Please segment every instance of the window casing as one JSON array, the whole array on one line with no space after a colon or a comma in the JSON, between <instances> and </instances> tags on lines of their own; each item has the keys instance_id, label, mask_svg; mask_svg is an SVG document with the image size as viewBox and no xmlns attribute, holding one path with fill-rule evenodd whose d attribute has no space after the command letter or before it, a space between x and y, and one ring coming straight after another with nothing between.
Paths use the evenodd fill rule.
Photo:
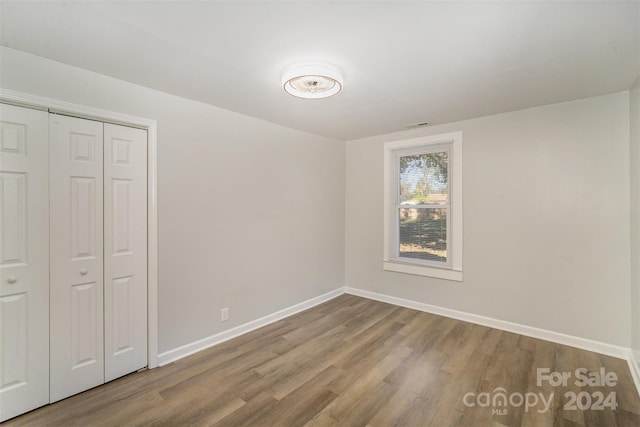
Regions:
<instances>
[{"instance_id":1,"label":"window casing","mask_svg":"<svg viewBox=\"0 0 640 427\"><path fill-rule=\"evenodd\" d=\"M462 132L451 133L385 143L385 192L384 251L383 266L385 270L462 281Z\"/></svg>"}]
</instances>

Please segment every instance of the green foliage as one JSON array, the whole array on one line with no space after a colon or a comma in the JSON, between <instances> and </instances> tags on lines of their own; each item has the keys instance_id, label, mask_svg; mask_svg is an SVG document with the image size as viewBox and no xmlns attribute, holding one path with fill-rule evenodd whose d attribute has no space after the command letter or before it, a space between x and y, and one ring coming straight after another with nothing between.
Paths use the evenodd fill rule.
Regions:
<instances>
[{"instance_id":1,"label":"green foliage","mask_svg":"<svg viewBox=\"0 0 640 427\"><path fill-rule=\"evenodd\" d=\"M401 174L405 173L407 169L413 168L426 170L429 169L436 170L438 174L438 178L441 182L446 183L448 182L448 152L437 152L435 153L425 154L414 156L404 156L400 158L400 172Z\"/></svg>"},{"instance_id":2,"label":"green foliage","mask_svg":"<svg viewBox=\"0 0 640 427\"><path fill-rule=\"evenodd\" d=\"M419 204L429 204L429 194L448 194L448 152L437 152L435 153L404 156L400 157L400 193L402 202L410 201Z\"/></svg>"}]
</instances>

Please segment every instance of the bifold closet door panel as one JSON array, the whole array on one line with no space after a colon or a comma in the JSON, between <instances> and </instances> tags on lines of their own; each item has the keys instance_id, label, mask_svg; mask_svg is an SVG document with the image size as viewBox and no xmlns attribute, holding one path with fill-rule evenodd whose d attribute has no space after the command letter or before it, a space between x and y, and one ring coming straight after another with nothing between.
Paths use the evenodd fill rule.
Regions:
<instances>
[{"instance_id":1,"label":"bifold closet door panel","mask_svg":"<svg viewBox=\"0 0 640 427\"><path fill-rule=\"evenodd\" d=\"M41 111L0 104L0 422L49 403L49 266L48 113Z\"/></svg>"},{"instance_id":2,"label":"bifold closet door panel","mask_svg":"<svg viewBox=\"0 0 640 427\"><path fill-rule=\"evenodd\" d=\"M49 119L50 147L50 263L50 296L51 300L50 333L50 398L53 402L104 383L103 288L103 123L94 121L51 114Z\"/></svg>"},{"instance_id":3,"label":"bifold closet door panel","mask_svg":"<svg viewBox=\"0 0 640 427\"><path fill-rule=\"evenodd\" d=\"M109 381L147 366L147 184L147 132L144 130L110 124L104 124L104 221L105 333L105 381Z\"/></svg>"}]
</instances>

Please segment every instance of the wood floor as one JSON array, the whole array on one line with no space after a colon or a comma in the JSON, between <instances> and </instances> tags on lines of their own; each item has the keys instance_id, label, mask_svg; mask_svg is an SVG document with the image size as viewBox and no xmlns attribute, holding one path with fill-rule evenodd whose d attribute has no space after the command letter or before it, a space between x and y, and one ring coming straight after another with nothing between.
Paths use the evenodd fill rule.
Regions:
<instances>
[{"instance_id":1,"label":"wood floor","mask_svg":"<svg viewBox=\"0 0 640 427\"><path fill-rule=\"evenodd\" d=\"M324 304L161 368L136 373L6 422L3 427L26 426L117 426L140 425L171 426L391 426L640 426L640 401L625 361L532 338L348 295L343 295ZM577 386L575 372L580 367L596 373L602 368L617 375L616 386ZM537 368L549 368L549 373L571 373L566 386L552 387L547 380L537 386ZM591 405L614 392L617 409L591 410ZM570 403L565 393L581 395L577 404L588 409L564 407ZM498 399L501 392L508 397L506 403ZM525 410L524 400L529 400L531 406ZM542 399L550 402L546 411ZM534 394L539 401L534 407Z\"/></svg>"}]
</instances>

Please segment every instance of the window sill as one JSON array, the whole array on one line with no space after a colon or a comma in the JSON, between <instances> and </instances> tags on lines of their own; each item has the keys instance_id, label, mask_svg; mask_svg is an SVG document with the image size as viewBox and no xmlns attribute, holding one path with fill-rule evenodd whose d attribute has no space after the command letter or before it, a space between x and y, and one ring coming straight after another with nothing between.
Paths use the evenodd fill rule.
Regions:
<instances>
[{"instance_id":1,"label":"window sill","mask_svg":"<svg viewBox=\"0 0 640 427\"><path fill-rule=\"evenodd\" d=\"M463 281L463 274L462 270L456 270L439 268L391 261L383 261L383 270L423 276L461 282Z\"/></svg>"}]
</instances>

